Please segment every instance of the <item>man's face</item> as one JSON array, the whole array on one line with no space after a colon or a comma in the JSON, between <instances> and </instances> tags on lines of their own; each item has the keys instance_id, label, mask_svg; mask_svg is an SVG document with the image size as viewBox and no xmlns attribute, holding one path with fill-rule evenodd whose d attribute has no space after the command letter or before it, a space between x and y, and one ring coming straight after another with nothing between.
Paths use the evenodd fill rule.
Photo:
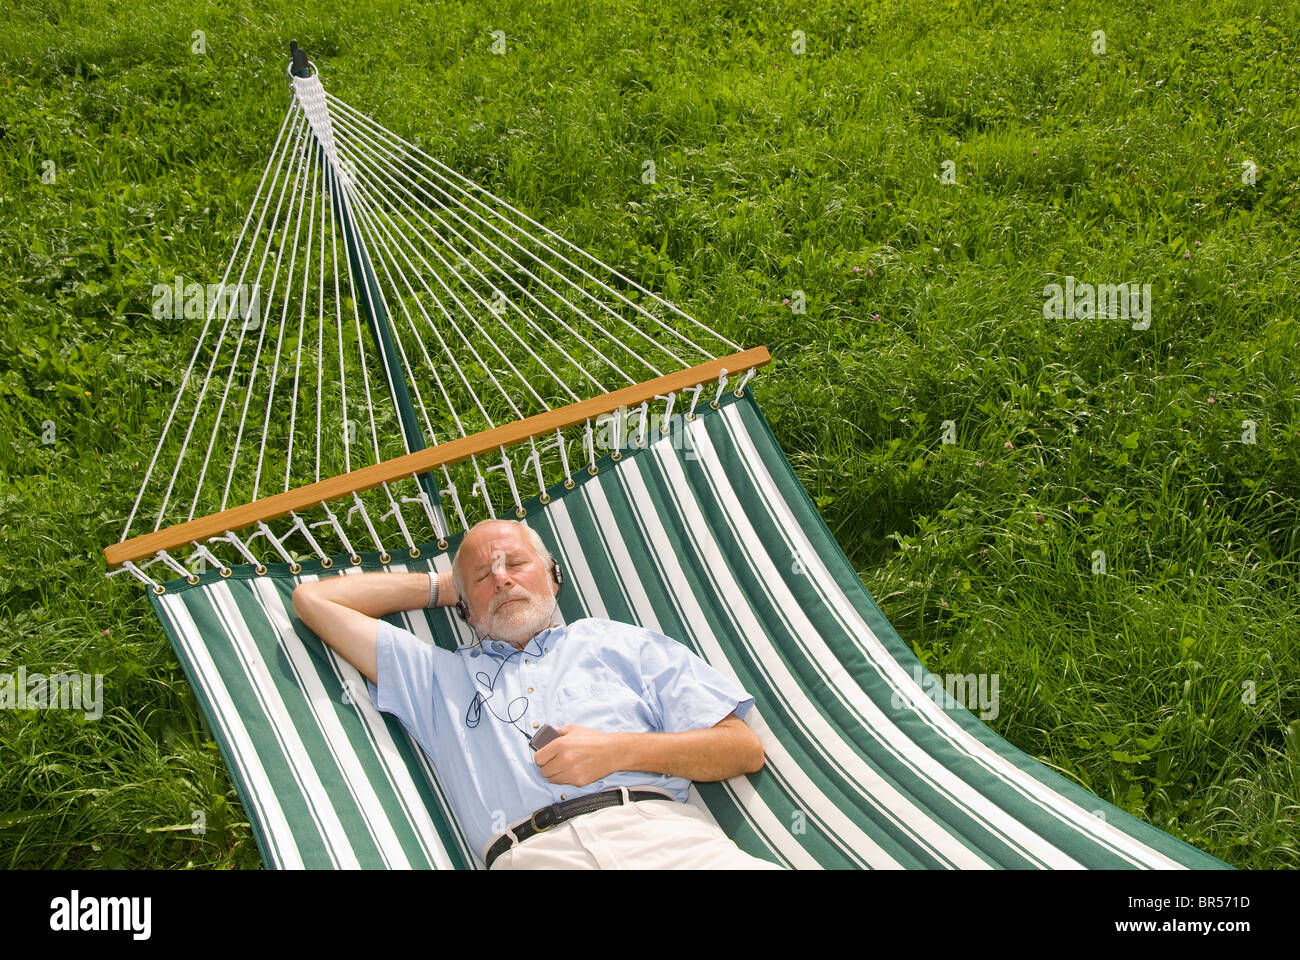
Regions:
<instances>
[{"instance_id":1,"label":"man's face","mask_svg":"<svg viewBox=\"0 0 1300 960\"><path fill-rule=\"evenodd\" d=\"M516 646L521 646L551 624L551 616L558 587L542 559L535 550L522 525L509 521L484 525L467 536L458 553L457 560L464 586L465 600L469 608L469 622L481 633Z\"/></svg>"}]
</instances>

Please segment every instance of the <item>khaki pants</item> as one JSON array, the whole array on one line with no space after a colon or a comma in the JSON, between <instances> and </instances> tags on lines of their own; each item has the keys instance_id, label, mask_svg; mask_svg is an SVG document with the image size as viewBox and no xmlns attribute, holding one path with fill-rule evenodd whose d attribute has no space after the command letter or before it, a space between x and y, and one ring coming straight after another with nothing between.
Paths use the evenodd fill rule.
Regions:
<instances>
[{"instance_id":1,"label":"khaki pants","mask_svg":"<svg viewBox=\"0 0 1300 960\"><path fill-rule=\"evenodd\" d=\"M584 814L519 843L493 861L491 869L783 869L778 865L742 852L705 813L690 804L667 799L635 801Z\"/></svg>"}]
</instances>

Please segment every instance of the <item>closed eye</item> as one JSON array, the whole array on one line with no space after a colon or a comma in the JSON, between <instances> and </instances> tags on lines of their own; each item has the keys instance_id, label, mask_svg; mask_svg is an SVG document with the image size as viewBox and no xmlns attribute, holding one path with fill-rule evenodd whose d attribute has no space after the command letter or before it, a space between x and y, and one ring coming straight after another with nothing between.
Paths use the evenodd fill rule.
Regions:
<instances>
[{"instance_id":1,"label":"closed eye","mask_svg":"<svg viewBox=\"0 0 1300 960\"><path fill-rule=\"evenodd\" d=\"M526 560L522 558L514 558L507 563L510 567L516 567L528 564ZM487 579L493 571L492 568L488 568L484 573L477 578L476 582L481 582Z\"/></svg>"}]
</instances>

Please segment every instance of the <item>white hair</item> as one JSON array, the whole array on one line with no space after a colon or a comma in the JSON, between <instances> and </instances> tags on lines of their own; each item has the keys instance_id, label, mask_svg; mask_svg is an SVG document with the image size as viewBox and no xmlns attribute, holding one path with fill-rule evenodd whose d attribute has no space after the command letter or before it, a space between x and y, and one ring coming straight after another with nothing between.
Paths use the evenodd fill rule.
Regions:
<instances>
[{"instance_id":1,"label":"white hair","mask_svg":"<svg viewBox=\"0 0 1300 960\"><path fill-rule=\"evenodd\" d=\"M458 561L464 544L470 533L482 526L492 523L505 523L516 524L524 529L533 548L548 569L552 566L554 559L538 532L530 526L519 521L504 519L489 518L478 522L466 532L453 556L451 569L458 598L463 599L468 604L466 597L463 580Z\"/></svg>"}]
</instances>

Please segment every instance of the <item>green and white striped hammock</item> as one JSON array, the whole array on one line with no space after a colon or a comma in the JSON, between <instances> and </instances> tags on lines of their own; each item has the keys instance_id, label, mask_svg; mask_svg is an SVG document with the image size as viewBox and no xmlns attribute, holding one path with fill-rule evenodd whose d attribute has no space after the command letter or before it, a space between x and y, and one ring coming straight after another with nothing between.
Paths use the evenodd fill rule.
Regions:
<instances>
[{"instance_id":1,"label":"green and white striped hammock","mask_svg":"<svg viewBox=\"0 0 1300 960\"><path fill-rule=\"evenodd\" d=\"M318 384L364 377L364 403L317 388L317 419L302 429L316 449L315 470L292 462L297 403L307 397L294 367L292 414L274 403L278 374L267 375L267 414L256 450L257 472L240 468L241 417L219 510L194 520L207 472L183 465L197 423L213 426L206 453L230 447L221 414L256 393L258 364L233 356L221 403L203 402L221 347L212 347L207 377L192 376L207 334L206 325L156 451L180 452L152 533L126 539L154 472L152 462L121 543L107 549L108 561L141 580L196 693L249 817L265 866L279 868L480 868L428 759L395 719L373 709L362 676L295 619L290 594L300 581L345 572L446 570L463 532L478 516L519 516L541 533L566 572L559 610L566 623L588 616L637 623L678 639L757 698L747 721L765 744L767 763L759 773L692 787L691 798L749 853L794 868L1225 868L1224 863L1102 801L998 736L946 692L891 628L797 480L746 383L766 351L719 354L690 344L710 361L663 375L648 348L623 345L581 308L604 308L609 322L651 319L678 335L692 319L463 178L436 180L438 162L325 93L299 50L290 72L295 95L263 182L291 198L277 239L280 210L262 230L275 190L268 190L244 262L298 259L295 216L308 235L301 283L277 282L263 302L285 308L235 325L262 338L278 322L277 361L314 363ZM565 349L552 340L527 368L491 409L475 393L505 368L482 359L483 329L523 303L537 320L569 310L569 337L602 355L581 372L616 372L631 385L575 404L576 394L535 389ZM398 197L440 202L443 213L487 212L524 246L586 257L587 268L555 267L575 282L565 296L511 259L482 256L488 245L440 232L444 267L398 260ZM473 639L445 607L389 616L389 622L449 648ZM437 378L447 408L438 414L422 401L430 377L409 360L432 338L462 383ZM263 451L289 448L282 493L258 497ZM392 172L411 157L424 164L423 178L404 195L371 171ZM165 444L176 410L187 395L195 407L184 441ZM394 315L436 302L444 313L406 330ZM437 278L442 297L399 285L395 275ZM418 503L431 534L418 538L403 514L403 503ZM346 424L353 412L371 417L370 452ZM370 391L371 378L389 386L389 430ZM195 486L189 512L167 504L178 482ZM468 517L450 469L473 478ZM338 321L338 366L323 345L330 317ZM264 563L252 545L259 535L281 559ZM496 278L464 268L478 259L501 269ZM159 562L179 576L162 582L144 571ZM390 512L373 519L362 493L378 499ZM532 471L539 490L525 500L518 486ZM347 497L352 507L342 520L328 502ZM310 317L319 320L317 351L310 352ZM394 540L408 547L399 561L383 545ZM294 522L277 534L266 521L287 516ZM320 476L338 462L345 472L326 482ZM366 355L362 314L376 349ZM344 348L349 312L357 334ZM543 420L552 448L537 444ZM462 311L471 334L449 320ZM463 183L462 196L434 188ZM193 547L185 566L172 552ZM247 561L227 564L214 549ZM226 508L232 490L245 506ZM309 507L327 517L308 524ZM385 457L384 442L405 448ZM415 495L394 498L402 483Z\"/></svg>"}]
</instances>

